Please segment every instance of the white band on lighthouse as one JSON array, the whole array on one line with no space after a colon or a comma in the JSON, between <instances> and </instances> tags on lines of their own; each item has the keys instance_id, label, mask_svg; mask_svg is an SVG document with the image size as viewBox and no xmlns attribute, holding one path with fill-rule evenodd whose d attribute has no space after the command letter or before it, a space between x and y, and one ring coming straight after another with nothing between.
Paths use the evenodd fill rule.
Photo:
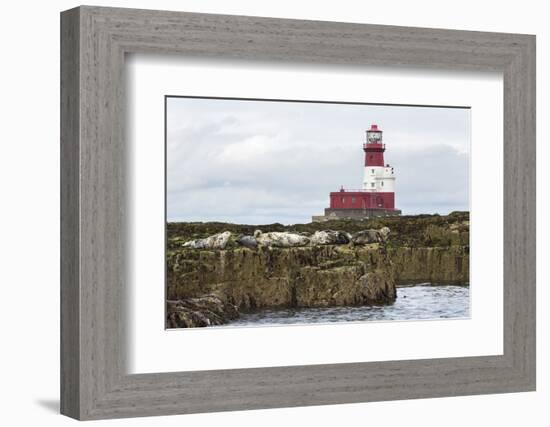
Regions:
<instances>
[{"instance_id":1,"label":"white band on lighthouse","mask_svg":"<svg viewBox=\"0 0 550 427\"><path fill-rule=\"evenodd\" d=\"M374 192L395 192L395 175L394 168L391 166L379 167L381 166L365 166L364 171L363 190Z\"/></svg>"}]
</instances>

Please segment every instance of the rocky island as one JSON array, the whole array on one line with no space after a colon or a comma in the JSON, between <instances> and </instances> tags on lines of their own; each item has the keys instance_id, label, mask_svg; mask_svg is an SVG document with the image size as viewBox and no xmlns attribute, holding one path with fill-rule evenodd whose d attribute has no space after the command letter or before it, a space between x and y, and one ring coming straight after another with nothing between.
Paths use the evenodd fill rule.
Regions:
<instances>
[{"instance_id":1,"label":"rocky island","mask_svg":"<svg viewBox=\"0 0 550 427\"><path fill-rule=\"evenodd\" d=\"M221 325L236 319L242 314L264 309L380 305L392 304L396 298L396 288L404 283L444 283L465 285L469 283L469 212L454 212L446 216L428 215L381 217L364 220L343 219L286 226L281 224L257 225L244 225L224 223L167 223L167 287L166 328L176 328Z\"/></svg>"}]
</instances>

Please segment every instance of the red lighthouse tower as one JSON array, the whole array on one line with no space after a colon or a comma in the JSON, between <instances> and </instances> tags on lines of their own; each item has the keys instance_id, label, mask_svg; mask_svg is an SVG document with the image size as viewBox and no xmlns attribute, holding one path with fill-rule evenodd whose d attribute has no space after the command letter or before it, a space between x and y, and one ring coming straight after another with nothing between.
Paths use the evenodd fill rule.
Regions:
<instances>
[{"instance_id":1,"label":"red lighthouse tower","mask_svg":"<svg viewBox=\"0 0 550 427\"><path fill-rule=\"evenodd\" d=\"M313 216L314 221L328 220L334 218L347 218L360 219L378 216L400 215L402 211L395 209L395 169L384 161L384 154L386 147L383 142L382 131L375 123L366 132L366 139L363 144L364 158L364 175L361 189L353 190L341 188L338 192L330 192L330 207L325 209L325 216Z\"/></svg>"},{"instance_id":2,"label":"red lighthouse tower","mask_svg":"<svg viewBox=\"0 0 550 427\"><path fill-rule=\"evenodd\" d=\"M363 150L365 153L365 161L364 163L365 167L372 166L378 167L382 167L385 165L384 160L384 156L385 146L382 142L382 131L377 128L379 127L375 124L372 124L370 129L366 131L366 141L363 145Z\"/></svg>"}]
</instances>

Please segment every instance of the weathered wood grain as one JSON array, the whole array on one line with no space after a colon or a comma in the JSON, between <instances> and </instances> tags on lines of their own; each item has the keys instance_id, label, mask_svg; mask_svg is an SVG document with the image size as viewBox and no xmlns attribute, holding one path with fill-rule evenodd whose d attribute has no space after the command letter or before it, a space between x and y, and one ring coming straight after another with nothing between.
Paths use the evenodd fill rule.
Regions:
<instances>
[{"instance_id":1,"label":"weathered wood grain","mask_svg":"<svg viewBox=\"0 0 550 427\"><path fill-rule=\"evenodd\" d=\"M296 406L535 390L535 36L477 32L156 11L89 7L85 6L62 13L61 98L61 231L62 262L61 267L61 412L77 419L93 419ZM228 58L353 67L380 65L458 70L487 70L504 72L504 187L504 355L497 356L209 371L128 375L125 368L125 294L127 282L126 153L124 134L124 55L128 53L175 54L190 57Z\"/></svg>"},{"instance_id":2,"label":"weathered wood grain","mask_svg":"<svg viewBox=\"0 0 550 427\"><path fill-rule=\"evenodd\" d=\"M60 350L61 368L60 373L61 399L61 413L77 418L80 414L80 367L79 346L80 333L79 329L80 321L79 303L80 299L79 272L80 261L79 248L80 242L79 227L80 223L79 212L79 169L80 165L79 152L79 102L80 92L79 71L80 67L79 58L79 11L75 9L67 12L61 22L61 109L60 113L61 121L60 135L61 139L60 162L62 166L61 177L61 240L60 244L61 250L61 325Z\"/></svg>"}]
</instances>

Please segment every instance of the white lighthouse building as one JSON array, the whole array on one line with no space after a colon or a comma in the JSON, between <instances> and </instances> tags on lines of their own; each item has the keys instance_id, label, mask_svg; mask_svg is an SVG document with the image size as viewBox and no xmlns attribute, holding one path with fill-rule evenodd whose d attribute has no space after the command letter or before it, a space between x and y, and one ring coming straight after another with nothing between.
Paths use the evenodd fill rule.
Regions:
<instances>
[{"instance_id":1,"label":"white lighthouse building","mask_svg":"<svg viewBox=\"0 0 550 427\"><path fill-rule=\"evenodd\" d=\"M349 190L342 188L338 191L330 193L330 207L325 209L325 215L312 217L312 221L322 221L339 218L345 218L360 219L379 216L400 215L401 211L395 208L395 182L396 178L394 168L384 162L385 143L383 142L382 131L375 123L366 132L366 140L363 144L364 160L364 171L362 188L358 190Z\"/></svg>"}]
</instances>

